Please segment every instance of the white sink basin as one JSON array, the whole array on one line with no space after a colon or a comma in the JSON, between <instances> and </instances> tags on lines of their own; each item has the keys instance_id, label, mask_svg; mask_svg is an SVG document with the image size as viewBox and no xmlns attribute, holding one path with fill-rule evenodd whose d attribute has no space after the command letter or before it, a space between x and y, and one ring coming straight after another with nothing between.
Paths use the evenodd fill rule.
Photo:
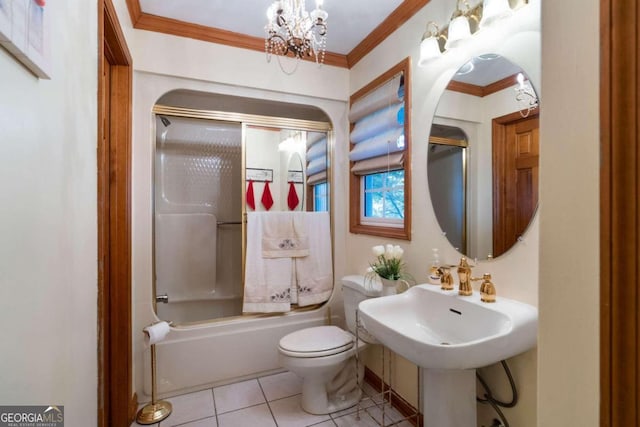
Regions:
<instances>
[{"instance_id":1,"label":"white sink basin","mask_svg":"<svg viewBox=\"0 0 640 427\"><path fill-rule=\"evenodd\" d=\"M509 299L498 297L496 303L482 303L478 292L469 297L458 296L457 291L443 291L437 286L425 284L416 286L401 294L366 300L359 304L359 317L364 327L385 346L421 367L429 369L473 369L489 365L531 349L536 345L538 311L533 306Z\"/></svg>"}]
</instances>

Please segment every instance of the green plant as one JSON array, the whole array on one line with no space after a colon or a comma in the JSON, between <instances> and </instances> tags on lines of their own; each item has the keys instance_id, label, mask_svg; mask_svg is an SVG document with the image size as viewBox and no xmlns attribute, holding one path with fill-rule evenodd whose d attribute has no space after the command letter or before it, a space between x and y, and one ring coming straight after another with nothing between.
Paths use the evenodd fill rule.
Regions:
<instances>
[{"instance_id":1,"label":"green plant","mask_svg":"<svg viewBox=\"0 0 640 427\"><path fill-rule=\"evenodd\" d=\"M405 264L402 260L403 250L400 246L388 244L386 246L380 245L372 247L372 251L376 259L373 263L370 263L369 274L376 275L384 279L395 280L406 278L404 271Z\"/></svg>"}]
</instances>

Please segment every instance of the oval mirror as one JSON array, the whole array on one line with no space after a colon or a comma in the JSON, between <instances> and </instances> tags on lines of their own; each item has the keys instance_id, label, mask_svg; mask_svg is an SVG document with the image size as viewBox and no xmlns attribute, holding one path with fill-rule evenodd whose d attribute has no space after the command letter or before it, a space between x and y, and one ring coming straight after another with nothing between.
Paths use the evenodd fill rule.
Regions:
<instances>
[{"instance_id":1,"label":"oval mirror","mask_svg":"<svg viewBox=\"0 0 640 427\"><path fill-rule=\"evenodd\" d=\"M428 185L434 212L443 233L456 250L470 258L485 259L499 256L509 250L527 229L536 210L538 198L539 120L538 98L524 70L503 57L492 53L473 58L462 66L454 75L440 98L433 120L430 134L427 164Z\"/></svg>"}]
</instances>

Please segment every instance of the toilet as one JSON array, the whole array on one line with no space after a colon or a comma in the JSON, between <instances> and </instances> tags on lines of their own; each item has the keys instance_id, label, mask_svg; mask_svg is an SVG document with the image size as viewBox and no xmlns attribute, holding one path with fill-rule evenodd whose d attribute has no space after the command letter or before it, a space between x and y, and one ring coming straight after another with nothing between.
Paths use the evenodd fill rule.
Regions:
<instances>
[{"instance_id":1,"label":"toilet","mask_svg":"<svg viewBox=\"0 0 640 427\"><path fill-rule=\"evenodd\" d=\"M361 364L357 373L355 355L366 347L367 343L376 342L372 337L359 332L359 340L356 344L356 311L359 303L363 300L381 295L381 288L363 277L354 275L342 278L342 285L347 331L335 326L322 326L307 328L288 334L280 340L278 349L280 365L303 379L301 407L307 412L313 414L326 414L354 406L360 398L361 394L356 374L362 379L364 368Z\"/></svg>"}]
</instances>

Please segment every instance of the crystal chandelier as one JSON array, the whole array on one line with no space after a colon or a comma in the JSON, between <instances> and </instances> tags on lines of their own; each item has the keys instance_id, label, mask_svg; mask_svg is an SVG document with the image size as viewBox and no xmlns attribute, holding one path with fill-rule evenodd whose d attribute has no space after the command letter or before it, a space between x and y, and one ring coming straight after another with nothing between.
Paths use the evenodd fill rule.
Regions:
<instances>
[{"instance_id":1,"label":"crystal chandelier","mask_svg":"<svg viewBox=\"0 0 640 427\"><path fill-rule=\"evenodd\" d=\"M265 50L269 63L272 55L277 55L280 62L280 56L289 56L296 59L296 68L298 60L312 57L319 65L324 62L326 47L326 37L327 27L326 23L328 15L322 8L323 0L316 0L316 8L310 13L306 11L305 0L275 0L267 10L268 21L266 27Z\"/></svg>"}]
</instances>

